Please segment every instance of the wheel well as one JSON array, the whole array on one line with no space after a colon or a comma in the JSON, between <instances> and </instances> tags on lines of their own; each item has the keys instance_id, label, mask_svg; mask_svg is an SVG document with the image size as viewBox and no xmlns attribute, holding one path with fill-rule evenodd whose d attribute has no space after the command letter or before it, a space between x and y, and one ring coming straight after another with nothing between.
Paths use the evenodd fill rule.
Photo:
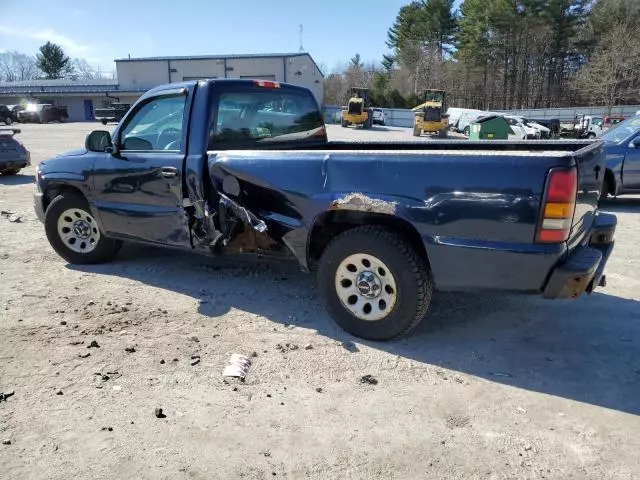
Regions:
<instances>
[{"instance_id":1,"label":"wheel well","mask_svg":"<svg viewBox=\"0 0 640 480\"><path fill-rule=\"evenodd\" d=\"M419 233L408 221L393 215L349 210L333 210L321 214L316 220L310 233L307 253L309 266L313 267L321 257L324 251L332 239L348 230L365 225L376 225L400 234L428 264L428 258L427 253Z\"/></svg>"},{"instance_id":2,"label":"wheel well","mask_svg":"<svg viewBox=\"0 0 640 480\"><path fill-rule=\"evenodd\" d=\"M59 195L66 193L71 193L76 194L86 199L83 193L78 188L68 185L54 185L49 186L44 192L43 197L43 210L46 211L50 203Z\"/></svg>"},{"instance_id":3,"label":"wheel well","mask_svg":"<svg viewBox=\"0 0 640 480\"><path fill-rule=\"evenodd\" d=\"M610 195L614 195L616 190L615 179L613 172L609 169L608 168L605 170L604 183L605 181L607 188L608 186L608 190L607 190Z\"/></svg>"}]
</instances>

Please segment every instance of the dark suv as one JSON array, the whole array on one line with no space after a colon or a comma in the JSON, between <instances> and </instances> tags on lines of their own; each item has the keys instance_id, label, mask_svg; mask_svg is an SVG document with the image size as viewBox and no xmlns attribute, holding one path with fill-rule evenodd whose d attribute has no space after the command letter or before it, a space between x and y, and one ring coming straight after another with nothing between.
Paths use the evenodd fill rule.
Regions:
<instances>
[{"instance_id":1,"label":"dark suv","mask_svg":"<svg viewBox=\"0 0 640 480\"><path fill-rule=\"evenodd\" d=\"M68 119L68 116L66 107L57 107L51 104L39 104L33 105L33 104L18 113L18 120L23 123L33 122L38 123L46 123L54 121L61 122Z\"/></svg>"},{"instance_id":2,"label":"dark suv","mask_svg":"<svg viewBox=\"0 0 640 480\"><path fill-rule=\"evenodd\" d=\"M14 120L14 116L12 111L5 105L0 105L0 122L4 122L7 126L12 124Z\"/></svg>"}]
</instances>

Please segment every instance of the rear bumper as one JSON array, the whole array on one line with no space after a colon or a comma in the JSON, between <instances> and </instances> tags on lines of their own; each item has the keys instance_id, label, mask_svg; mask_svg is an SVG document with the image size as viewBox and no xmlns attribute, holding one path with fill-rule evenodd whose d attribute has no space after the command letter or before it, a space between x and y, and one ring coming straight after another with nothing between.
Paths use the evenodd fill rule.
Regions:
<instances>
[{"instance_id":1,"label":"rear bumper","mask_svg":"<svg viewBox=\"0 0 640 480\"><path fill-rule=\"evenodd\" d=\"M0 160L0 171L18 168L23 168L28 167L30 163L28 157L23 157L25 158L21 158L13 160Z\"/></svg>"},{"instance_id":2,"label":"rear bumper","mask_svg":"<svg viewBox=\"0 0 640 480\"><path fill-rule=\"evenodd\" d=\"M614 246L614 236L618 218L614 215L598 212L586 243L574 249L565 261L554 268L549 279L543 291L543 297L551 299L576 298L585 292L590 293L596 286L604 286L604 268Z\"/></svg>"}]
</instances>

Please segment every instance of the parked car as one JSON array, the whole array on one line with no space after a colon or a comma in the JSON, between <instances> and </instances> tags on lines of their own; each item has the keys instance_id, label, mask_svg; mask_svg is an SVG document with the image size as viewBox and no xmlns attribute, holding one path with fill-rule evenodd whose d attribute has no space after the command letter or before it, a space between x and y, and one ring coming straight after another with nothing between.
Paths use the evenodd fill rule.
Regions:
<instances>
[{"instance_id":1,"label":"parked car","mask_svg":"<svg viewBox=\"0 0 640 480\"><path fill-rule=\"evenodd\" d=\"M386 114L382 109L378 108L374 108L373 111L373 124L380 125L384 126L386 123Z\"/></svg>"},{"instance_id":2,"label":"parked car","mask_svg":"<svg viewBox=\"0 0 640 480\"><path fill-rule=\"evenodd\" d=\"M14 120L12 111L11 110L8 106L4 105L0 105L0 121L8 126L12 124Z\"/></svg>"},{"instance_id":3,"label":"parked car","mask_svg":"<svg viewBox=\"0 0 640 480\"><path fill-rule=\"evenodd\" d=\"M12 116L12 120L15 122L19 121L18 117L18 113L23 110L24 110L25 107L21 105L7 105L7 107L11 112Z\"/></svg>"},{"instance_id":4,"label":"parked car","mask_svg":"<svg viewBox=\"0 0 640 480\"><path fill-rule=\"evenodd\" d=\"M533 127L525 123L522 117L513 116L509 115L504 115L505 118L516 136L520 137L524 140L529 139L540 139L541 135L540 131Z\"/></svg>"},{"instance_id":5,"label":"parked car","mask_svg":"<svg viewBox=\"0 0 640 480\"><path fill-rule=\"evenodd\" d=\"M19 129L11 128L2 128L0 131L0 173L6 175L12 175L16 174L23 168L30 165L30 154L23 144L14 137L21 132Z\"/></svg>"},{"instance_id":6,"label":"parked car","mask_svg":"<svg viewBox=\"0 0 640 480\"><path fill-rule=\"evenodd\" d=\"M296 261L303 269L317 271L318 290L329 313L343 329L363 338L383 341L408 332L425 316L434 290L508 290L554 298L574 298L602 284L603 268L612 249L617 217L597 211L598 191L602 188L604 161L601 142L558 142L551 147L541 142L343 142L329 142L320 110L310 89L266 80L222 79L164 85L146 92L112 132L96 130L88 135L84 148L43 161L36 172L35 210L53 249L68 262L82 264L112 261L124 239L216 255L227 253L251 253ZM285 98L295 105L295 113L265 111L265 106ZM225 109L224 101L234 101L240 109Z\"/></svg>"},{"instance_id":7,"label":"parked car","mask_svg":"<svg viewBox=\"0 0 640 480\"><path fill-rule=\"evenodd\" d=\"M618 196L624 194L640 193L640 116L634 116L616 125L600 137L605 143L606 168L604 181L599 198L604 199L610 195Z\"/></svg>"},{"instance_id":8,"label":"parked car","mask_svg":"<svg viewBox=\"0 0 640 480\"><path fill-rule=\"evenodd\" d=\"M68 120L68 115L66 107L59 107L49 104L29 104L26 108L18 113L18 120L23 123L35 122L36 123L48 123L53 121L62 122Z\"/></svg>"},{"instance_id":9,"label":"parked car","mask_svg":"<svg viewBox=\"0 0 640 480\"><path fill-rule=\"evenodd\" d=\"M523 123L527 126L533 128L539 132L539 136L536 138L545 139L551 139L551 130L547 127L534 121L524 117L520 117Z\"/></svg>"},{"instance_id":10,"label":"parked car","mask_svg":"<svg viewBox=\"0 0 640 480\"><path fill-rule=\"evenodd\" d=\"M546 119L548 118L543 119L537 118L539 119L531 119L531 121L543 126L550 130L549 134L549 138L554 139L560 137L560 133L561 127L560 120L557 118Z\"/></svg>"},{"instance_id":11,"label":"parked car","mask_svg":"<svg viewBox=\"0 0 640 480\"><path fill-rule=\"evenodd\" d=\"M109 122L113 122L117 123L121 120L129 109L131 105L123 103L113 103L110 107L98 109L95 109L94 117L97 121L101 121L102 124L105 125Z\"/></svg>"},{"instance_id":12,"label":"parked car","mask_svg":"<svg viewBox=\"0 0 640 480\"><path fill-rule=\"evenodd\" d=\"M602 132L609 130L609 129L625 120L625 117L621 116L605 116L603 122L602 128Z\"/></svg>"},{"instance_id":13,"label":"parked car","mask_svg":"<svg viewBox=\"0 0 640 480\"><path fill-rule=\"evenodd\" d=\"M470 133L471 124L475 122L479 117L489 115L492 113L486 111L470 109L460 109L459 116L457 120L457 125L454 130L461 133L468 137ZM450 126L451 124L451 116L450 118ZM454 112L455 114L459 112Z\"/></svg>"}]
</instances>

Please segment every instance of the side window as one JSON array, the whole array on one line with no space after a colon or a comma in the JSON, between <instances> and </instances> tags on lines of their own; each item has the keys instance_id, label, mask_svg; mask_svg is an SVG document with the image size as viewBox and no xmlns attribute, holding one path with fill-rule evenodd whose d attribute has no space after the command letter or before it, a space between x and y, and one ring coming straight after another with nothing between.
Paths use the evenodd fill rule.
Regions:
<instances>
[{"instance_id":1,"label":"side window","mask_svg":"<svg viewBox=\"0 0 640 480\"><path fill-rule=\"evenodd\" d=\"M180 151L182 147L183 129L183 121L186 99L186 95L172 95L153 98L141 106L126 123L120 133L120 141L121 149L125 151Z\"/></svg>"},{"instance_id":2,"label":"side window","mask_svg":"<svg viewBox=\"0 0 640 480\"><path fill-rule=\"evenodd\" d=\"M296 90L255 88L250 87L245 89L221 93L217 102L215 119L210 129L209 149L245 148L252 145L291 142L300 143L318 141L317 135L324 135L324 122L311 93Z\"/></svg>"}]
</instances>

